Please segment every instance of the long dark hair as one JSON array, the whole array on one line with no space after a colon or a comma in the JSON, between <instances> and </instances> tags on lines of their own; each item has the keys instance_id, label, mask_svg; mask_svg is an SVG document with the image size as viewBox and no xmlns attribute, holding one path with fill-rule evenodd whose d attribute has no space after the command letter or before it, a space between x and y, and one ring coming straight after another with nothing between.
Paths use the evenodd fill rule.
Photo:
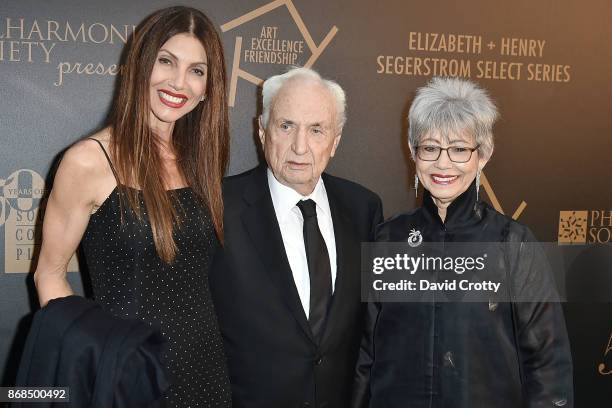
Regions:
<instances>
[{"instance_id":1,"label":"long dark hair","mask_svg":"<svg viewBox=\"0 0 612 408\"><path fill-rule=\"evenodd\" d=\"M115 106L110 119L111 134L110 147L120 181L120 192L135 213L142 219L139 192L131 187L140 187L150 221L156 250L161 259L169 263L175 258L177 247L173 237L174 223L180 223L180 217L172 202L172 195L167 192L162 170L158 139L149 126L149 89L151 73L159 50L167 40L177 34L186 33L194 36L203 44L207 57L207 98L175 123L172 136L172 144L182 176L203 204L209 208L215 230L221 242L223 242L223 207L221 185L223 175L227 166L229 151L229 132L226 90L226 77L222 45L218 34L211 21L199 10L186 7L171 7L156 11L150 15L137 27L128 52Z\"/></svg>"}]
</instances>

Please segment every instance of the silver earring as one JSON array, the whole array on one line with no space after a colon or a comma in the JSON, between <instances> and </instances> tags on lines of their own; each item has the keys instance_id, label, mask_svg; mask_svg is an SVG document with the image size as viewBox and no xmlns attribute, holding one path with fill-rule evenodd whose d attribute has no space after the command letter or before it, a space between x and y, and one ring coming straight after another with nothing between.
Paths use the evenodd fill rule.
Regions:
<instances>
[{"instance_id":1,"label":"silver earring","mask_svg":"<svg viewBox=\"0 0 612 408\"><path fill-rule=\"evenodd\" d=\"M202 102L206 99L205 96L206 95L202 95L200 99L200 102Z\"/></svg>"},{"instance_id":2,"label":"silver earring","mask_svg":"<svg viewBox=\"0 0 612 408\"><path fill-rule=\"evenodd\" d=\"M477 170L476 179L476 201L478 201L479 190L480 184L480 178L481 170L479 169Z\"/></svg>"},{"instance_id":3,"label":"silver earring","mask_svg":"<svg viewBox=\"0 0 612 408\"><path fill-rule=\"evenodd\" d=\"M415 198L417 197L418 193L418 186L419 182L418 175L415 174L415 180L414 184L415 194Z\"/></svg>"}]
</instances>

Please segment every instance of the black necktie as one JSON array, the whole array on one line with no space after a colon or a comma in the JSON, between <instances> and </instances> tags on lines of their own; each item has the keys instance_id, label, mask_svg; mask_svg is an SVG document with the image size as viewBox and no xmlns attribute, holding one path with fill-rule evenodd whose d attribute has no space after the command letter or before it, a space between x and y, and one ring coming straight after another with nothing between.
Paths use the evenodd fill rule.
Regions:
<instances>
[{"instance_id":1,"label":"black necktie","mask_svg":"<svg viewBox=\"0 0 612 408\"><path fill-rule=\"evenodd\" d=\"M332 295L331 272L330 260L326 245L318 225L315 202L309 199L297 203L298 208L301 210L304 220L303 229L303 234L310 280L310 299L309 322L314 336L319 342L324 329L329 303Z\"/></svg>"}]
</instances>

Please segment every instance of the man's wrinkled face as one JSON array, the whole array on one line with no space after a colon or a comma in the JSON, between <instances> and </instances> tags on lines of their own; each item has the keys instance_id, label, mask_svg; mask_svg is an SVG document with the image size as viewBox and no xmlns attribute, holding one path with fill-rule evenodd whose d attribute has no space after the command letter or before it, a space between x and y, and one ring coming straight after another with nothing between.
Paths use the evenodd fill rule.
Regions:
<instances>
[{"instance_id":1,"label":"man's wrinkled face","mask_svg":"<svg viewBox=\"0 0 612 408\"><path fill-rule=\"evenodd\" d=\"M269 120L264 130L260 117L259 134L266 160L276 179L304 196L311 193L330 160L334 155L341 137L341 130L338 120L336 102L330 91L322 84L313 80L295 78L288 80L278 92L271 105Z\"/></svg>"}]
</instances>

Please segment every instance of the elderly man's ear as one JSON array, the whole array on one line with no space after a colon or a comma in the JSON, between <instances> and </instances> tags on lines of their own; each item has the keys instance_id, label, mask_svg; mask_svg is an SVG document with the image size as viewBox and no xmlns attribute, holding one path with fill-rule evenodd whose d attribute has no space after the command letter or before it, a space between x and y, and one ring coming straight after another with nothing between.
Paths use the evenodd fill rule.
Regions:
<instances>
[{"instance_id":1,"label":"elderly man's ear","mask_svg":"<svg viewBox=\"0 0 612 408\"><path fill-rule=\"evenodd\" d=\"M340 129L339 133L335 136L334 140L333 145L330 156L333 157L335 156L335 153L341 139L342 133L342 129Z\"/></svg>"}]
</instances>

